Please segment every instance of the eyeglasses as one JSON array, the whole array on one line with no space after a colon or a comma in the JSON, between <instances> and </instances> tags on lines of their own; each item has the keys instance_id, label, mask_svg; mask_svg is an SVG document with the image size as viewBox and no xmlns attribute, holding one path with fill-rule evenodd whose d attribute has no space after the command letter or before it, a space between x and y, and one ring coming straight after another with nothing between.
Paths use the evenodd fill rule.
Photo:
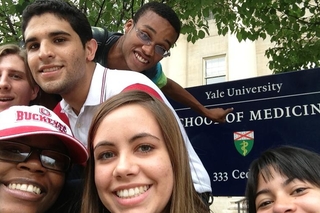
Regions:
<instances>
[{"instance_id":1,"label":"eyeglasses","mask_svg":"<svg viewBox=\"0 0 320 213\"><path fill-rule=\"evenodd\" d=\"M136 32L137 37L146 45L150 46L152 42L151 39L148 34L136 28L136 26L134 26L134 28ZM155 52L163 57L165 57L170 56L170 52L171 51L167 50L159 45L155 45Z\"/></svg>"},{"instance_id":2,"label":"eyeglasses","mask_svg":"<svg viewBox=\"0 0 320 213\"><path fill-rule=\"evenodd\" d=\"M64 154L55 151L42 149L37 148L29 146L25 144L9 141L0 141L0 160L8 161L13 162L25 162L31 155L33 151L38 151L40 159L40 161L43 167L48 169L62 172L66 172L69 168L71 163L71 161L70 157Z\"/></svg>"}]
</instances>

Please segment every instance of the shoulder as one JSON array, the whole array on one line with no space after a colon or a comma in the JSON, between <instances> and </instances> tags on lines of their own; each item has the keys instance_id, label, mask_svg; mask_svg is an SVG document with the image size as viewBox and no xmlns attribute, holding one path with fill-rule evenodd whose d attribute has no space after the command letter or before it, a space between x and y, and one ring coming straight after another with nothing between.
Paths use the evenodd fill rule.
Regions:
<instances>
[{"instance_id":1,"label":"shoulder","mask_svg":"<svg viewBox=\"0 0 320 213\"><path fill-rule=\"evenodd\" d=\"M122 81L133 82L137 82L144 81L142 82L148 81L146 82L151 82L151 80L144 75L140 73L135 71L123 70L108 69L108 76L110 73L110 78L111 76L114 77L121 78L124 80Z\"/></svg>"},{"instance_id":2,"label":"shoulder","mask_svg":"<svg viewBox=\"0 0 320 213\"><path fill-rule=\"evenodd\" d=\"M162 69L162 66L160 62L158 62L155 66L149 69L142 72L142 74L146 75L149 79L150 79L160 88L161 88L167 84L167 78L164 73Z\"/></svg>"},{"instance_id":3,"label":"shoulder","mask_svg":"<svg viewBox=\"0 0 320 213\"><path fill-rule=\"evenodd\" d=\"M114 32L109 32L106 28L96 27L92 27L93 37L97 42L98 46L95 56L94 61L98 62L105 66L107 65L106 57L108 54L110 49L114 44L123 34Z\"/></svg>"},{"instance_id":4,"label":"shoulder","mask_svg":"<svg viewBox=\"0 0 320 213\"><path fill-rule=\"evenodd\" d=\"M156 74L157 76L157 73L159 69L158 69L160 65L160 67L162 71L161 64L158 62L156 65L148 69L141 72L141 73L145 75L149 78L153 78Z\"/></svg>"}]
</instances>

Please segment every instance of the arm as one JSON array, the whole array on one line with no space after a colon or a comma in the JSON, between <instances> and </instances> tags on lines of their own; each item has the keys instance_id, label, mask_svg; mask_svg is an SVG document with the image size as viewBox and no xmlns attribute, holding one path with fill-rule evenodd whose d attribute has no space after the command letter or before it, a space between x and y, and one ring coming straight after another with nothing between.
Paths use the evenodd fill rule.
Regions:
<instances>
[{"instance_id":1,"label":"arm","mask_svg":"<svg viewBox=\"0 0 320 213\"><path fill-rule=\"evenodd\" d=\"M201 104L195 97L182 87L174 81L168 78L167 79L167 84L161 88L161 89L165 95L166 95L177 102L181 103L189 107L197 112L201 115L207 117L215 122L225 122L226 116L229 113L233 111L233 108L226 108L228 109L218 108L208 109Z\"/></svg>"}]
</instances>

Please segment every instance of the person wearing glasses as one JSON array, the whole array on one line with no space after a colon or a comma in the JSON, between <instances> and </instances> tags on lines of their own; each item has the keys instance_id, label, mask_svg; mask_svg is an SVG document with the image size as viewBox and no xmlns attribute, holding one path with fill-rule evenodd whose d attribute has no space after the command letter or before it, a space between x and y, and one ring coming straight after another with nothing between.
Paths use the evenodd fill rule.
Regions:
<instances>
[{"instance_id":1,"label":"person wearing glasses","mask_svg":"<svg viewBox=\"0 0 320 213\"><path fill-rule=\"evenodd\" d=\"M57 199L65 183L66 176L72 164L84 164L88 158L88 154L86 148L76 139L72 135L71 131L67 125L61 121L57 115L45 107L37 105L31 106L13 106L1 112L0 113L0 213L14 212L33 213L55 212L51 207Z\"/></svg>"},{"instance_id":2,"label":"person wearing glasses","mask_svg":"<svg viewBox=\"0 0 320 213\"><path fill-rule=\"evenodd\" d=\"M194 149L178 116L169 102L159 88L149 79L145 76L139 73L130 71L122 71L109 69L93 61L97 47L97 42L93 37L91 27L86 16L78 9L73 5L61 0L36 0L25 8L22 15L22 30L23 38L27 52L28 64L35 80L42 89L48 93L59 94L63 98L54 111L69 124L75 137L87 147L87 137L91 121L96 110L102 103L111 97L124 91L133 90L141 90L160 98L169 106L178 122L188 151L193 183L196 190L201 196L207 198L211 191L211 183L210 178L200 159ZM176 38L176 35L172 35L169 39L172 45ZM81 169L79 173L73 178L82 177Z\"/></svg>"},{"instance_id":3,"label":"person wearing glasses","mask_svg":"<svg viewBox=\"0 0 320 213\"><path fill-rule=\"evenodd\" d=\"M181 25L180 21L176 13L168 5L158 2L150 2L143 5L135 14L133 18L127 21L124 27L125 34L108 32L105 28L92 27L94 37L98 42L99 46L95 58L96 61L106 67L114 69L138 71L144 74L154 82L162 91L166 95L172 99L189 107L197 112L201 115L207 117L215 122L225 122L227 114L233 111L232 107L225 109L221 108L215 108L209 109L204 106L191 94L177 83L171 79L166 77L162 70L162 67L159 61L166 57L170 56L170 49L175 43L179 37L180 33Z\"/></svg>"}]
</instances>

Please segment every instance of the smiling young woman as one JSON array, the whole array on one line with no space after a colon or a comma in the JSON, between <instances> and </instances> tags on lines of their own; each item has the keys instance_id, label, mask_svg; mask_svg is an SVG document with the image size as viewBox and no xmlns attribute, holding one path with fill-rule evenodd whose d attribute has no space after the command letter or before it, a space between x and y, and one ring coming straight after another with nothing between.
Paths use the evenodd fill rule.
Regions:
<instances>
[{"instance_id":1,"label":"smiling young woman","mask_svg":"<svg viewBox=\"0 0 320 213\"><path fill-rule=\"evenodd\" d=\"M171 110L161 101L141 91L127 91L114 96L101 105L92 121L88 137L88 147L90 156L86 170L85 187L82 202L82 213L113 212L123 213L128 212L162 213L191 212L197 213L208 212L206 204L202 201L193 187L187 152L178 124Z\"/></svg>"},{"instance_id":2,"label":"smiling young woman","mask_svg":"<svg viewBox=\"0 0 320 213\"><path fill-rule=\"evenodd\" d=\"M42 106L35 105L31 106L13 106L1 112L0 113L0 212L46 213L50 207L53 212L58 212L54 209L61 206L53 206L65 184L66 176L72 164L84 164L89 156L86 149L81 143L73 137L70 128L65 124L52 111Z\"/></svg>"},{"instance_id":3,"label":"smiling young woman","mask_svg":"<svg viewBox=\"0 0 320 213\"><path fill-rule=\"evenodd\" d=\"M320 213L320 158L319 154L305 149L289 146L284 146L272 149L271 149L264 152L258 159L254 160L250 166L247 184L246 195L248 203L248 212L251 213L297 212L302 213Z\"/></svg>"}]
</instances>

